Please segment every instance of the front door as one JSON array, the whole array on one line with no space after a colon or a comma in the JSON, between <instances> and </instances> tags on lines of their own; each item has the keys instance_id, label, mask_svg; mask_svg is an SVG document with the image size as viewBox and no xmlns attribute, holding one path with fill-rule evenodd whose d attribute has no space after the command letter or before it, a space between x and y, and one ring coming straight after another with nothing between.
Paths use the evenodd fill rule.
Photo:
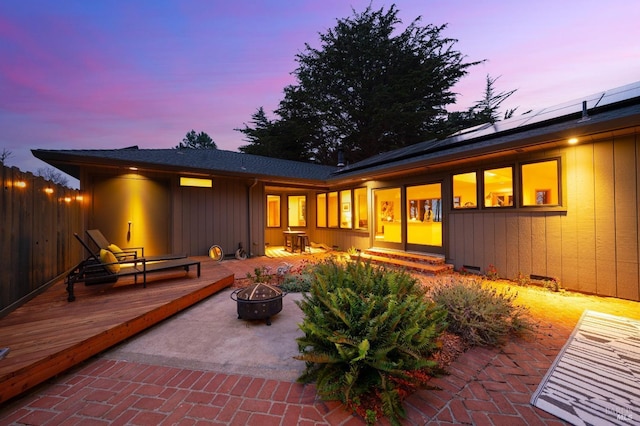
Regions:
<instances>
[{"instance_id":1,"label":"front door","mask_svg":"<svg viewBox=\"0 0 640 426\"><path fill-rule=\"evenodd\" d=\"M402 209L401 188L395 187L396 188L373 189L374 207L374 246L397 249L404 249L403 240L403 220Z\"/></svg>"}]
</instances>

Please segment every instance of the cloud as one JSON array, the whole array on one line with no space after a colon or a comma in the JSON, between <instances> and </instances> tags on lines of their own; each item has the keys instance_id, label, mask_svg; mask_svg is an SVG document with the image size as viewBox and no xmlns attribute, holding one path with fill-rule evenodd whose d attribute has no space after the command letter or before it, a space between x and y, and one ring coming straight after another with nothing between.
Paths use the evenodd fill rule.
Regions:
<instances>
[{"instance_id":1,"label":"cloud","mask_svg":"<svg viewBox=\"0 0 640 426\"><path fill-rule=\"evenodd\" d=\"M295 55L304 50L305 43L319 47L319 34L335 26L337 19L351 16L352 8L361 13L370 3L373 9L388 8L389 2L365 0L283 1L256 2L247 0L231 2L200 0L167 3L147 0L114 3L59 0L53 8L48 1L32 0L25 2L4 2L0 4L0 93L0 146L20 153L19 160L29 157L28 148L111 148L137 144L143 147L173 147L192 129L207 132L222 149L235 149L242 144L242 134L233 130L249 122L253 113L262 105L269 116L283 96L284 86L294 83ZM562 2L545 0L534 4L488 0L460 8L460 3L441 0L401 0L396 3L405 26L422 14L421 24L450 24L443 35L460 40L453 47L463 53L468 61L488 60L470 70L455 88L460 94L456 107L463 110L482 97L487 74L498 78L497 91L518 89L506 106L524 109L552 105L594 92L633 82L640 73L640 28L623 0L610 0L606 8L596 1Z\"/></svg>"}]
</instances>

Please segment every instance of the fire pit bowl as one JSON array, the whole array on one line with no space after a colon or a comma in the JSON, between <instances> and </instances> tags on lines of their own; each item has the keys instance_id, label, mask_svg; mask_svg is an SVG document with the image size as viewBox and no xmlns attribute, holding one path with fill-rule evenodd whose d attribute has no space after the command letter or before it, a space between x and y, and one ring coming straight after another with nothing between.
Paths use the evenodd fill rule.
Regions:
<instances>
[{"instance_id":1,"label":"fire pit bowl","mask_svg":"<svg viewBox=\"0 0 640 426\"><path fill-rule=\"evenodd\" d=\"M254 320L257 319L266 319L266 324L271 325L270 317L282 311L282 299L286 294L279 287L264 283L257 283L248 287L235 290L230 295L231 299L237 302L238 319Z\"/></svg>"}]
</instances>

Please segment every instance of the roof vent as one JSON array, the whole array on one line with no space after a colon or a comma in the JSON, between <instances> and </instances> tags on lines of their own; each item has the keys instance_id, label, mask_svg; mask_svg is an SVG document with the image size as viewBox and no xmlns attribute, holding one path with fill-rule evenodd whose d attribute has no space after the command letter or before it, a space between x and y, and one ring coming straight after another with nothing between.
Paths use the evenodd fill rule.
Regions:
<instances>
[{"instance_id":1,"label":"roof vent","mask_svg":"<svg viewBox=\"0 0 640 426\"><path fill-rule=\"evenodd\" d=\"M582 122L590 120L590 118L587 111L587 101L583 101L582 104L582 118L577 122Z\"/></svg>"}]
</instances>

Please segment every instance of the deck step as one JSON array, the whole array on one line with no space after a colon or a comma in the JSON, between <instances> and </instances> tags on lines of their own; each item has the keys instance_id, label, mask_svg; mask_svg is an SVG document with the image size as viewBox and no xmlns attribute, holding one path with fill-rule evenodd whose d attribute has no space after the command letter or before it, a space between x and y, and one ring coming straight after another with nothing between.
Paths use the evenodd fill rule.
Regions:
<instances>
[{"instance_id":1,"label":"deck step","mask_svg":"<svg viewBox=\"0 0 640 426\"><path fill-rule=\"evenodd\" d=\"M380 249L368 249L363 252L350 256L355 259L359 258L366 261L369 261L374 264L401 268L413 272L421 273L427 275L437 275L453 271L453 265L446 264L444 257L435 255L406 252Z\"/></svg>"}]
</instances>

